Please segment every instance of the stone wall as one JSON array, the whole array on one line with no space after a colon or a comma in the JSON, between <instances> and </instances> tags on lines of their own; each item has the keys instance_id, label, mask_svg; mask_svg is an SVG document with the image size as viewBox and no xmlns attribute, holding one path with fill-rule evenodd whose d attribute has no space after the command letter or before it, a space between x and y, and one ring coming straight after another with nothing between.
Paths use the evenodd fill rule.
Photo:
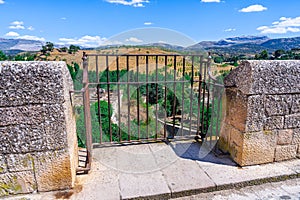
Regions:
<instances>
[{"instance_id":1,"label":"stone wall","mask_svg":"<svg viewBox=\"0 0 300 200\"><path fill-rule=\"evenodd\" d=\"M292 159L300 156L300 61L244 61L238 68L234 69L224 81L226 89L226 116L222 127L219 147L224 151L229 152L234 160L241 166L259 164Z\"/></svg>"},{"instance_id":2,"label":"stone wall","mask_svg":"<svg viewBox=\"0 0 300 200\"><path fill-rule=\"evenodd\" d=\"M78 161L77 150L77 142L75 120L70 99L69 91L73 89L73 84L67 68L65 62L0 62L0 172L0 196L39 191L47 191L71 188L74 184Z\"/></svg>"}]
</instances>

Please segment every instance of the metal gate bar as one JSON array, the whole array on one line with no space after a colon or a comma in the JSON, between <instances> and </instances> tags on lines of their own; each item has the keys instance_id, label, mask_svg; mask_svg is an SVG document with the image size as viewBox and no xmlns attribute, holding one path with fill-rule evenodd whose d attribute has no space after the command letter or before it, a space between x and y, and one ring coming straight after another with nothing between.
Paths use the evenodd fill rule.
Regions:
<instances>
[{"instance_id":1,"label":"metal gate bar","mask_svg":"<svg viewBox=\"0 0 300 200\"><path fill-rule=\"evenodd\" d=\"M86 133L86 142L88 155L91 156L91 149L92 143L120 143L154 141L177 137L194 136L203 140L209 131L210 141L212 138L212 126L209 127L209 122L210 115L215 116L218 122L220 119L219 113L221 106L220 97L215 101L214 96L215 89L210 88L217 82L209 75L210 58L205 59L203 55L155 54L143 54L135 55L127 54L123 55L111 54L84 54L83 63L84 105ZM90 106L92 102L89 101L89 88L95 88L97 99L97 112L99 127L99 134L96 138L92 133L90 110ZM96 80L90 81L88 75L89 70L96 72ZM102 113L103 105L102 101L107 102L106 113ZM108 117L108 121L103 121L104 116ZM217 122L215 130L219 130L219 126ZM215 107L217 111L217 116L214 111ZM163 108L167 112L161 112ZM126 109L127 115L123 113ZM95 64L91 64L93 59ZM125 101L128 105L123 105ZM116 76L116 80L112 80ZM211 114L209 112L213 110Z\"/></svg>"}]
</instances>

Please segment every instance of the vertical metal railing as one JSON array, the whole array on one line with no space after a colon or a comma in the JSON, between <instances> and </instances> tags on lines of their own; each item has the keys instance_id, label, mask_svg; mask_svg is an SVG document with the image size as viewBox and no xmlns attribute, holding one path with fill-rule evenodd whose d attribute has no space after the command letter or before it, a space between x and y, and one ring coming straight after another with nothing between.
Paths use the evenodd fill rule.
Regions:
<instances>
[{"instance_id":1,"label":"vertical metal railing","mask_svg":"<svg viewBox=\"0 0 300 200\"><path fill-rule=\"evenodd\" d=\"M203 140L209 131L212 137L211 132L218 131L219 127L218 121L213 127L209 125L213 122L212 117L216 118L215 122L220 120L219 112L221 108L221 100L218 95L214 95L215 90L213 88L216 82L209 74L209 69L211 60L206 58L202 55L180 55L176 54L164 55L140 54L141 55L91 54L84 54L83 59L83 96L84 112L86 132L86 144L90 162L91 154L92 142L101 143L113 143L150 141L178 137L192 136ZM89 88L96 88L97 104L97 112L99 127L99 134L94 140L92 137L91 116L90 105L95 102L90 102L90 97ZM104 116L101 109L102 104L101 101L106 101L107 107L106 112L109 119L103 125L102 117ZM89 70L93 69L96 74L96 81L89 81ZM88 65L88 58L94 58L96 63ZM116 75L116 80L112 79ZM124 69L127 74L124 75Z\"/></svg>"}]
</instances>

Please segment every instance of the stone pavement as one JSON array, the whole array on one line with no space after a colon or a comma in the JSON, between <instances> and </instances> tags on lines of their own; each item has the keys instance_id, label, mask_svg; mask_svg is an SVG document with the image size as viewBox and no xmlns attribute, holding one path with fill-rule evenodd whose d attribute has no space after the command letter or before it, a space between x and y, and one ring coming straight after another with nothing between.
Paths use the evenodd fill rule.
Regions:
<instances>
[{"instance_id":1,"label":"stone pavement","mask_svg":"<svg viewBox=\"0 0 300 200\"><path fill-rule=\"evenodd\" d=\"M168 144L162 143L157 143L99 148L93 149L93 158L92 169L88 175L84 175L78 176L77 184L74 190L23 196L17 198L37 199L85 199L89 200L124 199L166 199L184 197L181 199L209 199L213 197L217 199L223 193L228 196L228 199L240 199L239 197L246 199L255 199L266 193L253 193L251 187L248 193L242 190L231 190L248 186L289 179L293 178L297 178L300 173L300 159L290 161L245 167L239 167L227 156L212 152L215 141L207 142L201 145L196 142L190 141L182 142L174 141ZM291 196L296 198L297 193L279 192L276 190L274 194ZM272 183L268 190L272 191L273 187ZM296 189L291 187L291 190L299 190L299 185ZM295 179L298 184L300 179Z\"/></svg>"},{"instance_id":2,"label":"stone pavement","mask_svg":"<svg viewBox=\"0 0 300 200\"><path fill-rule=\"evenodd\" d=\"M289 200L300 200L300 178L292 179L280 182L264 183L266 184L251 186L247 186L243 188L236 189L224 190L214 192L206 193L199 194L186 197L182 197L174 199L175 200L233 200Z\"/></svg>"}]
</instances>

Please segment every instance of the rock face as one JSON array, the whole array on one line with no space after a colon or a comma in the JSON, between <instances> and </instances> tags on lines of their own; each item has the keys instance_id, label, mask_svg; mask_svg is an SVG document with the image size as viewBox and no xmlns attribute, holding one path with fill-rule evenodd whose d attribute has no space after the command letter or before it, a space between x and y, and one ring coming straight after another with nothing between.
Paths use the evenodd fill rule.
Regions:
<instances>
[{"instance_id":1,"label":"rock face","mask_svg":"<svg viewBox=\"0 0 300 200\"><path fill-rule=\"evenodd\" d=\"M244 61L239 67L234 70L225 78L224 82L226 89L226 115L220 137L219 146L223 151L229 152L235 161L241 166L259 164L277 161L292 159L300 156L300 134L299 130L300 126L300 61Z\"/></svg>"},{"instance_id":2,"label":"rock face","mask_svg":"<svg viewBox=\"0 0 300 200\"><path fill-rule=\"evenodd\" d=\"M47 191L71 188L74 184L78 159L77 152L77 142L75 120L71 103L69 91L73 89L73 84L67 68L65 62L0 62L0 172L0 197L13 194L26 193L37 191Z\"/></svg>"}]
</instances>

